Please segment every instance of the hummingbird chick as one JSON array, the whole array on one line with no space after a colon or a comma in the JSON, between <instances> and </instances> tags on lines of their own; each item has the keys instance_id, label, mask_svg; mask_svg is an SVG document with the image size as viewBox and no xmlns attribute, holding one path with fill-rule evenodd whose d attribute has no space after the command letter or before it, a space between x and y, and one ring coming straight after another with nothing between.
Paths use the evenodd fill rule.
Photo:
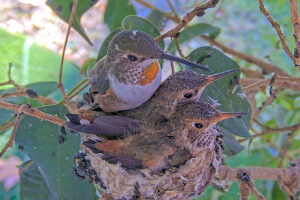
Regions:
<instances>
[{"instance_id":1,"label":"hummingbird chick","mask_svg":"<svg viewBox=\"0 0 300 200\"><path fill-rule=\"evenodd\" d=\"M204 75L197 73L193 71L187 70L177 72L166 79L152 97L142 105L134 109L118 112L114 114L118 115L125 116L140 120L141 121L154 124L158 120L168 119L173 113L177 106L179 106L189 102L196 102L200 100L201 95L206 87L217 80L229 74L232 74L239 71L239 69L232 69L227 71L210 75ZM82 117L91 118L95 119L101 112L92 112L85 111L82 113ZM89 99L93 97L88 93L85 93L84 98L85 99L84 104L91 105L92 101ZM88 95L90 98L87 98Z\"/></svg>"},{"instance_id":2,"label":"hummingbird chick","mask_svg":"<svg viewBox=\"0 0 300 200\"><path fill-rule=\"evenodd\" d=\"M161 82L161 68L157 59L164 59L176 61L188 65L197 67L203 70L208 70L207 68L194 62L167 54L159 47L151 36L141 31L135 30L133 31L123 31L114 36L109 44L107 54L97 62L92 70L88 74L91 87L90 90L95 104L98 104L103 111L108 112L113 112L135 108L142 104L152 96L159 86Z\"/></svg>"},{"instance_id":3,"label":"hummingbird chick","mask_svg":"<svg viewBox=\"0 0 300 200\"><path fill-rule=\"evenodd\" d=\"M220 132L215 128L218 122L226 119L243 115L248 113L239 112L229 113L221 112L208 103L199 102L195 103L193 102L178 106L175 111L167 122L156 126L156 130L148 131L150 128L142 123L141 132L142 133L112 140L108 139L100 138L94 135L86 134L82 134L83 143L81 148L90 156L91 164L102 179L107 188L106 192L110 193L116 198L130 199L129 196L133 195L134 185L138 183L141 196L145 198L152 197L159 199L165 199L171 194L176 194L174 199L180 199L190 197L201 193L207 187L221 162L222 148Z\"/></svg>"}]
</instances>

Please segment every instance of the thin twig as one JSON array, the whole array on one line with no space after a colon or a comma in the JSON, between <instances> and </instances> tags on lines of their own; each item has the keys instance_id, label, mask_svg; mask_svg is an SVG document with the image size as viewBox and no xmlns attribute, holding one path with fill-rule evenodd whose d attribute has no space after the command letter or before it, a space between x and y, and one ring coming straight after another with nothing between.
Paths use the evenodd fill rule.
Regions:
<instances>
[{"instance_id":1,"label":"thin twig","mask_svg":"<svg viewBox=\"0 0 300 200\"><path fill-rule=\"evenodd\" d=\"M266 62L263 60L256 58L252 56L235 50L230 48L219 42L218 42L211 38L203 35L201 38L213 45L219 48L226 53L227 53L241 59L253 64L254 64L260 67L264 72L269 73L275 72L277 75L289 76L277 66L273 64Z\"/></svg>"},{"instance_id":2,"label":"thin twig","mask_svg":"<svg viewBox=\"0 0 300 200\"><path fill-rule=\"evenodd\" d=\"M57 125L62 126L64 125L64 120L63 120L60 118L53 115L48 114L41 111L33 107L30 107L26 106L22 111L24 114L35 117L39 119L44 120ZM18 112L21 106L19 105L13 104L6 102L0 100L0 108L4 108L8 110L12 110Z\"/></svg>"},{"instance_id":3,"label":"thin twig","mask_svg":"<svg viewBox=\"0 0 300 200\"><path fill-rule=\"evenodd\" d=\"M177 26L163 34L155 38L155 41L158 42L167 37L169 37L174 38L179 31L183 28L196 16L200 14L203 14L204 10L208 9L209 8L213 8L218 4L219 0L210 0L208 1L202 5L195 8L190 12L185 15L182 20Z\"/></svg>"},{"instance_id":4,"label":"thin twig","mask_svg":"<svg viewBox=\"0 0 300 200\"><path fill-rule=\"evenodd\" d=\"M283 75L288 76L285 72L280 69L279 66L265 62L264 60L259 59L247 54L240 52L237 51L226 46L221 43L214 40L209 37L203 35L203 36L200 37L205 40L211 44L218 47L219 48L226 53L230 54L247 62L254 64L263 69L264 72L269 73L275 72L279 75ZM158 9L150 4L145 2L142 0L136 0L136 2L137 2L152 10L158 10ZM177 23L182 23L175 20L174 21L174 17L170 17L169 15L165 15L167 19L171 20ZM156 38L156 42L162 39L164 38ZM179 31L178 29L178 32L174 31L174 35L176 35ZM162 37L164 36L159 36Z\"/></svg>"},{"instance_id":5,"label":"thin twig","mask_svg":"<svg viewBox=\"0 0 300 200\"><path fill-rule=\"evenodd\" d=\"M68 94L66 95L70 96L78 89L85 83L89 80L87 78L83 80L79 83L73 88L72 88Z\"/></svg>"},{"instance_id":6,"label":"thin twig","mask_svg":"<svg viewBox=\"0 0 300 200\"><path fill-rule=\"evenodd\" d=\"M257 112L254 113L252 117L256 119L268 105L270 105L276 97L276 95L280 92L282 91L279 89L278 89L274 91L273 94L268 97L266 101L263 102L261 107L259 107Z\"/></svg>"},{"instance_id":7,"label":"thin twig","mask_svg":"<svg viewBox=\"0 0 300 200\"><path fill-rule=\"evenodd\" d=\"M33 97L28 94L27 89L23 88L21 89L20 89L14 92L6 93L5 93L0 96L0 100L1 100L11 97L15 97L24 96L35 99L40 102L44 104L45 105L49 105L58 103L53 99L49 97L44 97L37 94Z\"/></svg>"},{"instance_id":8,"label":"thin twig","mask_svg":"<svg viewBox=\"0 0 300 200\"><path fill-rule=\"evenodd\" d=\"M179 39L178 37L175 37L175 39L177 50L179 54L181 57L186 59L186 56L184 55L180 46Z\"/></svg>"},{"instance_id":9,"label":"thin twig","mask_svg":"<svg viewBox=\"0 0 300 200\"><path fill-rule=\"evenodd\" d=\"M171 0L167 0L168 3L174 15L177 19L178 22L182 21L181 20L178 14L175 9L175 8L172 3Z\"/></svg>"},{"instance_id":10,"label":"thin twig","mask_svg":"<svg viewBox=\"0 0 300 200\"><path fill-rule=\"evenodd\" d=\"M287 154L288 150L289 149L293 139L295 135L296 131L292 131L289 135L287 140L284 146L283 151L280 157L280 161L278 165L278 168L281 168L283 164L284 159Z\"/></svg>"},{"instance_id":11,"label":"thin twig","mask_svg":"<svg viewBox=\"0 0 300 200\"><path fill-rule=\"evenodd\" d=\"M68 111L74 112L76 111L76 107L70 101L64 90L64 87L62 83L62 79L63 67L65 53L68 40L68 39L73 22L76 11L77 4L78 0L73 0L73 3L71 13L69 20L67 31L64 43L61 59L60 66L59 74L58 87L61 92L63 96L63 98L66 104L66 107L70 110Z\"/></svg>"},{"instance_id":12,"label":"thin twig","mask_svg":"<svg viewBox=\"0 0 300 200\"><path fill-rule=\"evenodd\" d=\"M13 66L13 64L11 63L9 63L8 76L8 78L9 80L5 82L1 83L0 82L0 86L8 85L12 85L17 89L21 89L23 88L19 85L12 79L11 74L11 70Z\"/></svg>"},{"instance_id":13,"label":"thin twig","mask_svg":"<svg viewBox=\"0 0 300 200\"><path fill-rule=\"evenodd\" d=\"M295 61L294 57L293 55L286 43L285 38L285 37L282 32L279 24L271 17L269 12L265 9L264 5L263 0L258 0L259 4L260 11L264 14L268 21L269 21L276 31L281 43L283 48L286 53L291 59L294 63Z\"/></svg>"},{"instance_id":14,"label":"thin twig","mask_svg":"<svg viewBox=\"0 0 300 200\"><path fill-rule=\"evenodd\" d=\"M0 154L0 158L2 157L7 150L8 148L12 148L13 146L15 135L16 133L21 120L21 117L23 113L22 114L23 109L28 105L23 105L21 106L20 106L18 110L16 119L13 130L12 131L11 135L8 141L4 147L1 151Z\"/></svg>"},{"instance_id":15,"label":"thin twig","mask_svg":"<svg viewBox=\"0 0 300 200\"><path fill-rule=\"evenodd\" d=\"M3 132L9 129L14 126L16 117L17 116L16 114L13 116L5 122L4 123L0 125L0 132Z\"/></svg>"},{"instance_id":16,"label":"thin twig","mask_svg":"<svg viewBox=\"0 0 300 200\"><path fill-rule=\"evenodd\" d=\"M148 8L152 10L154 10L158 11L162 13L165 13L163 14L167 17L166 18L171 20L177 23L180 23L181 22L177 17L173 16L172 15L161 10L155 7L151 4L143 0L135 0L135 1Z\"/></svg>"},{"instance_id":17,"label":"thin twig","mask_svg":"<svg viewBox=\"0 0 300 200\"><path fill-rule=\"evenodd\" d=\"M294 53L295 65L299 67L299 71L300 69L300 49L300 24L299 17L298 4L297 0L290 0L290 10L291 18L294 30L294 34L296 45L296 49L295 47Z\"/></svg>"},{"instance_id":18,"label":"thin twig","mask_svg":"<svg viewBox=\"0 0 300 200\"><path fill-rule=\"evenodd\" d=\"M19 170L19 175L20 175L31 166L33 166L31 165L35 162L32 160L30 162L26 164L23 168Z\"/></svg>"},{"instance_id":19,"label":"thin twig","mask_svg":"<svg viewBox=\"0 0 300 200\"><path fill-rule=\"evenodd\" d=\"M88 82L86 83L72 95L68 98L72 99L73 98L81 92L87 87L88 87L90 83Z\"/></svg>"},{"instance_id":20,"label":"thin twig","mask_svg":"<svg viewBox=\"0 0 300 200\"><path fill-rule=\"evenodd\" d=\"M300 170L299 161L297 161L296 166L285 169L276 168L258 167L237 168L237 169L232 168L225 166L221 166L216 174L216 177L220 180L230 181L234 181L239 182L240 180L238 175L241 171L245 172L242 174L247 174L250 180L273 180L277 181L288 194L294 196L299 189L298 187L300 183Z\"/></svg>"},{"instance_id":21,"label":"thin twig","mask_svg":"<svg viewBox=\"0 0 300 200\"><path fill-rule=\"evenodd\" d=\"M258 124L258 121L256 119L252 119L255 123L261 126L264 130L262 133L256 134L252 136L253 138L276 133L291 131L291 132L296 131L299 129L300 129L300 123L296 124L292 126L288 126L280 128L272 128L266 127L263 125ZM244 139L240 139L239 142L243 142L249 139L245 138L242 138Z\"/></svg>"},{"instance_id":22,"label":"thin twig","mask_svg":"<svg viewBox=\"0 0 300 200\"><path fill-rule=\"evenodd\" d=\"M282 149L268 139L267 138L266 142L277 151L282 155L284 153L283 149ZM287 154L285 155L287 156L289 160L294 160L294 158L293 158Z\"/></svg>"}]
</instances>

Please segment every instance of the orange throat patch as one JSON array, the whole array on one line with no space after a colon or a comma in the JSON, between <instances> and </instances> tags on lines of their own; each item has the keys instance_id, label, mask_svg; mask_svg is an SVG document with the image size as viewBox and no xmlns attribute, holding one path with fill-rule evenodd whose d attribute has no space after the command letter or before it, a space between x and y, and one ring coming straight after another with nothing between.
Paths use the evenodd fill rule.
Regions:
<instances>
[{"instance_id":1,"label":"orange throat patch","mask_svg":"<svg viewBox=\"0 0 300 200\"><path fill-rule=\"evenodd\" d=\"M142 74L141 73L140 80L136 83L142 86L144 86L148 84L152 83L152 82L156 77L159 71L159 65L158 61L155 61L149 65Z\"/></svg>"}]
</instances>

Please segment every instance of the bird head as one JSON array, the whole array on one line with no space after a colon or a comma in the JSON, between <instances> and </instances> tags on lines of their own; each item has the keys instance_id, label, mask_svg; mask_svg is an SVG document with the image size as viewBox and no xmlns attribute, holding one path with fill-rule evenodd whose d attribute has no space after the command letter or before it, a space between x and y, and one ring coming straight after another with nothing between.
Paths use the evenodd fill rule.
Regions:
<instances>
[{"instance_id":1,"label":"bird head","mask_svg":"<svg viewBox=\"0 0 300 200\"><path fill-rule=\"evenodd\" d=\"M181 123L184 123L187 128L191 128L200 130L204 130L214 126L215 125L219 122L230 118L238 117L243 115L250 114L247 112L222 112L216 109L215 107L208 103L204 102L199 102L195 103L191 103L180 106L173 115L173 117L177 120L174 120L174 122L179 124L178 121L181 121Z\"/></svg>"},{"instance_id":2,"label":"bird head","mask_svg":"<svg viewBox=\"0 0 300 200\"><path fill-rule=\"evenodd\" d=\"M165 59L180 62L188 65L197 67L204 70L208 70L207 68L191 61L184 59L168 54L164 53L162 49L157 44L153 38L145 32L137 30L130 31L123 31L114 36L109 45L108 49L107 58L111 61L116 63L114 64L122 64L122 66L133 67L139 67L144 66L146 67L151 64L154 60L161 59Z\"/></svg>"},{"instance_id":3,"label":"bird head","mask_svg":"<svg viewBox=\"0 0 300 200\"><path fill-rule=\"evenodd\" d=\"M200 99L201 95L206 87L212 83L228 74L230 74L238 71L240 69L233 69L227 71L211 75L204 75L188 70L181 71L174 74L167 78L162 84L160 88L156 93L156 98L160 98L163 97L167 100L169 105L176 107L183 105L190 102L196 102ZM168 103L163 101L159 103ZM168 101L172 101L171 103Z\"/></svg>"}]
</instances>

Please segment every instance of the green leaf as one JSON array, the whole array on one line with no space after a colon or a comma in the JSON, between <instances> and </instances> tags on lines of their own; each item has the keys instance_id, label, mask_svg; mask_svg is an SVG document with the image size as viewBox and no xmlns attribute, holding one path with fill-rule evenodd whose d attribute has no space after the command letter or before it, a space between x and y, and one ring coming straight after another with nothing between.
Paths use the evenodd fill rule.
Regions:
<instances>
[{"instance_id":1,"label":"green leaf","mask_svg":"<svg viewBox=\"0 0 300 200\"><path fill-rule=\"evenodd\" d=\"M274 183L271 193L272 191L272 200L279 200L288 199L288 195L284 192L282 190L278 184L279 183L275 182Z\"/></svg>"},{"instance_id":2,"label":"green leaf","mask_svg":"<svg viewBox=\"0 0 300 200\"><path fill-rule=\"evenodd\" d=\"M224 153L229 156L233 156L237 154L243 150L245 148L241 145L240 145L238 141L225 129L223 129L221 128L223 132L224 136L223 142L224 148Z\"/></svg>"},{"instance_id":3,"label":"green leaf","mask_svg":"<svg viewBox=\"0 0 300 200\"><path fill-rule=\"evenodd\" d=\"M129 15L135 15L136 13L136 11L130 0L107 0L107 2L104 14L104 22L107 24L111 31L121 26L121 23L124 18Z\"/></svg>"},{"instance_id":4,"label":"green leaf","mask_svg":"<svg viewBox=\"0 0 300 200\"><path fill-rule=\"evenodd\" d=\"M94 190L93 186L84 181L77 180L72 173L72 168L74 165L73 160L73 156L79 151L80 137L79 135L69 134L65 137L65 141L62 145L58 143L58 136L60 136L60 127L51 123L43 121L33 117L25 116L21 122L15 137L16 142L24 147L24 151L34 162L39 169L54 199L91 199L94 195ZM46 106L40 108L41 111L51 114L57 114L58 116L63 118L63 116L67 111L65 107L59 104L58 105Z\"/></svg>"},{"instance_id":5,"label":"green leaf","mask_svg":"<svg viewBox=\"0 0 300 200\"><path fill-rule=\"evenodd\" d=\"M216 38L220 32L220 28L215 27L209 24L203 23L199 23L187 27L182 31L181 31L178 40L179 38L179 43L182 44L191 40L202 35L207 35L212 38ZM172 53L174 53L176 50L176 43L175 39L173 39L168 47L168 51Z\"/></svg>"},{"instance_id":6,"label":"green leaf","mask_svg":"<svg viewBox=\"0 0 300 200\"><path fill-rule=\"evenodd\" d=\"M98 0L79 0L78 2L74 19L72 26L76 31L78 31L87 42L92 45L92 44L80 23L80 19L83 14L91 7L95 4L96 4ZM47 0L46 4L62 19L67 23L69 22L70 15L72 10L73 0L62 0L64 1L58 0Z\"/></svg>"},{"instance_id":7,"label":"green leaf","mask_svg":"<svg viewBox=\"0 0 300 200\"><path fill-rule=\"evenodd\" d=\"M108 46L113 37L118 33L122 31L121 30L120 28L117 28L108 35L103 42L98 53L97 61L98 60L99 60L107 54Z\"/></svg>"},{"instance_id":8,"label":"green leaf","mask_svg":"<svg viewBox=\"0 0 300 200\"><path fill-rule=\"evenodd\" d=\"M165 14L162 12L157 10L153 10L147 17L147 21L148 20L152 23L160 30L165 26L166 22L165 19L166 21Z\"/></svg>"},{"instance_id":9,"label":"green leaf","mask_svg":"<svg viewBox=\"0 0 300 200\"><path fill-rule=\"evenodd\" d=\"M8 191L4 188L4 183L2 183L4 182L0 183L0 199L3 200L18 200L20 199L19 190L20 187L19 184L17 184L14 186Z\"/></svg>"},{"instance_id":10,"label":"green leaf","mask_svg":"<svg viewBox=\"0 0 300 200\"><path fill-rule=\"evenodd\" d=\"M0 77L1 82L8 80L8 66L9 62L13 63L12 71L11 75L14 81L19 84L24 85L36 82L40 82L58 80L58 74L61 56L56 53L45 48L39 46L34 43L31 38L26 38L22 36L9 33L4 30L0 28L0 72L1 70ZM63 77L63 82L64 86L68 89L73 87L77 83L74 81L74 77L78 77L78 71L77 66L70 62L65 60L64 64ZM9 43L6 41L10 41Z\"/></svg>"},{"instance_id":11,"label":"green leaf","mask_svg":"<svg viewBox=\"0 0 300 200\"><path fill-rule=\"evenodd\" d=\"M23 199L55 199L51 194L51 192L40 170L36 165L37 164L32 164L31 166L22 173L20 179L20 198Z\"/></svg>"},{"instance_id":12,"label":"green leaf","mask_svg":"<svg viewBox=\"0 0 300 200\"><path fill-rule=\"evenodd\" d=\"M15 112L13 111L2 108L0 108L0 125L1 125L7 121L14 116ZM0 133L2 133L1 131Z\"/></svg>"},{"instance_id":13,"label":"green leaf","mask_svg":"<svg viewBox=\"0 0 300 200\"><path fill-rule=\"evenodd\" d=\"M156 26L146 19L139 17L140 16L130 15L132 16L127 16L122 22L122 27L126 30L140 30L145 32L152 36L153 38L160 35L160 33ZM157 44L163 49L164 49L164 42L162 41Z\"/></svg>"},{"instance_id":14,"label":"green leaf","mask_svg":"<svg viewBox=\"0 0 300 200\"><path fill-rule=\"evenodd\" d=\"M240 85L232 85L232 81L233 77L239 77L239 73L237 72L231 75L228 75L208 86L201 97L201 101L209 101L212 99L218 102L221 105L217 108L224 112L249 112L249 114L241 117L242 118L236 118L230 119L223 121L218 124L222 129L227 131L232 134L239 136L246 137L251 137L248 131L249 127L250 117L251 117L250 112L251 112L250 107L245 95L241 90ZM207 65L211 71L209 74L217 73L232 69L239 68L238 64L230 58L218 50L214 48L210 47L200 47L191 52L191 53L188 57L190 60L198 62L204 60L203 65ZM193 69L195 72L204 73L198 69ZM237 88L234 90L235 86Z\"/></svg>"}]
</instances>

